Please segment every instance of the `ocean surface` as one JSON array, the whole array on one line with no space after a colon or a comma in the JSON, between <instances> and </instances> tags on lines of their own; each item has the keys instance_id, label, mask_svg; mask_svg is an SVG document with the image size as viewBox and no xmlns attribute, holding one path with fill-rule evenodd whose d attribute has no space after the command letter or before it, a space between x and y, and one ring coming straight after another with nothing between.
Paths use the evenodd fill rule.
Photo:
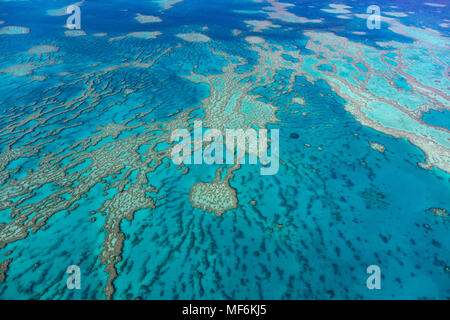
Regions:
<instances>
[{"instance_id":1,"label":"ocean surface","mask_svg":"<svg viewBox=\"0 0 450 320\"><path fill-rule=\"evenodd\" d=\"M445 1L378 1L379 16L368 9L374 1L347 1L343 2L274 0L83 1L75 4L79 9L79 29L69 29L65 24L78 22L66 9L72 1L0 1L0 299L450 299L450 37L450 4ZM174 163L171 152L176 144L170 136L178 128L190 133L199 122L204 132L254 129L260 135L267 128L272 165L280 164L274 175L261 175L261 168L268 165L259 157L257 163ZM381 288L369 290L367 267L377 265L381 273ZM69 265L79 267L80 289L68 289ZM279 133L279 154L274 150L275 130Z\"/></svg>"}]
</instances>

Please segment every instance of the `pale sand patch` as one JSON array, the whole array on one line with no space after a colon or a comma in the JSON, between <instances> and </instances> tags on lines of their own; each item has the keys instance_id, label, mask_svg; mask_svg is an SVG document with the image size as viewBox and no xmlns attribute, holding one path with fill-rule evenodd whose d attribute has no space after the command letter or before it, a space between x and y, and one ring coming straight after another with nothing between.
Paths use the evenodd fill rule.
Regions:
<instances>
[{"instance_id":1,"label":"pale sand patch","mask_svg":"<svg viewBox=\"0 0 450 320\"><path fill-rule=\"evenodd\" d=\"M158 36L162 34L160 31L154 31L150 32L145 31L141 32L133 32L126 35L112 38L109 39L110 42L123 39L130 37L135 38L148 40L157 38Z\"/></svg>"},{"instance_id":2,"label":"pale sand patch","mask_svg":"<svg viewBox=\"0 0 450 320\"><path fill-rule=\"evenodd\" d=\"M43 75L34 75L28 80L31 82L37 81L40 82L45 81L47 78L47 76Z\"/></svg>"},{"instance_id":3,"label":"pale sand patch","mask_svg":"<svg viewBox=\"0 0 450 320\"><path fill-rule=\"evenodd\" d=\"M93 36L96 37L103 37L107 36L107 33L101 32L103 33L94 33Z\"/></svg>"},{"instance_id":4,"label":"pale sand patch","mask_svg":"<svg viewBox=\"0 0 450 320\"><path fill-rule=\"evenodd\" d=\"M26 27L16 26L6 26L2 28L0 28L0 35L11 35L28 34L30 31L30 29Z\"/></svg>"},{"instance_id":5,"label":"pale sand patch","mask_svg":"<svg viewBox=\"0 0 450 320\"><path fill-rule=\"evenodd\" d=\"M33 47L26 52L28 54L34 55L36 54L38 55L45 54L59 51L59 47L51 45L39 45L34 47Z\"/></svg>"},{"instance_id":6,"label":"pale sand patch","mask_svg":"<svg viewBox=\"0 0 450 320\"><path fill-rule=\"evenodd\" d=\"M22 64L20 64L11 66L2 70L0 70L0 73L9 73L13 76L17 77L21 77L26 76L32 74L34 69L38 69L34 65L26 63Z\"/></svg>"},{"instance_id":7,"label":"pale sand patch","mask_svg":"<svg viewBox=\"0 0 450 320\"><path fill-rule=\"evenodd\" d=\"M247 24L248 27L253 27L253 31L256 32L260 32L263 30L270 28L279 28L282 26L273 24L271 21L265 20L245 20L247 21L243 21Z\"/></svg>"},{"instance_id":8,"label":"pale sand patch","mask_svg":"<svg viewBox=\"0 0 450 320\"><path fill-rule=\"evenodd\" d=\"M236 29L235 28L232 32L234 36L237 36L241 34L243 32L240 30Z\"/></svg>"},{"instance_id":9,"label":"pale sand patch","mask_svg":"<svg viewBox=\"0 0 450 320\"><path fill-rule=\"evenodd\" d=\"M386 149L385 146L381 145L381 144L374 142L369 141L370 145L370 146L373 150L378 151L382 153L384 153Z\"/></svg>"},{"instance_id":10,"label":"pale sand patch","mask_svg":"<svg viewBox=\"0 0 450 320\"><path fill-rule=\"evenodd\" d=\"M158 17L150 15L143 15L139 13L137 13L137 15L135 18L138 22L142 24L151 23L162 22L162 19Z\"/></svg>"},{"instance_id":11,"label":"pale sand patch","mask_svg":"<svg viewBox=\"0 0 450 320\"><path fill-rule=\"evenodd\" d=\"M316 19L310 19L303 17L299 17L292 13L285 8L295 6L294 4L278 2L274 0L266 0L272 7L265 7L264 9L271 20L272 19L278 19L286 22L295 23L322 23L324 18Z\"/></svg>"},{"instance_id":12,"label":"pale sand patch","mask_svg":"<svg viewBox=\"0 0 450 320\"><path fill-rule=\"evenodd\" d=\"M343 19L352 19L352 17L345 15L337 15L336 18Z\"/></svg>"},{"instance_id":13,"label":"pale sand patch","mask_svg":"<svg viewBox=\"0 0 450 320\"><path fill-rule=\"evenodd\" d=\"M160 6L164 8L164 10L170 9L171 8L176 4L183 1L184 0L155 0L159 5Z\"/></svg>"},{"instance_id":14,"label":"pale sand patch","mask_svg":"<svg viewBox=\"0 0 450 320\"><path fill-rule=\"evenodd\" d=\"M329 4L329 8L330 7L334 9L319 9L322 11L330 13L339 14L347 14L352 12L346 9L349 9L353 7L351 7L346 5L338 4Z\"/></svg>"},{"instance_id":15,"label":"pale sand patch","mask_svg":"<svg viewBox=\"0 0 450 320\"><path fill-rule=\"evenodd\" d=\"M68 37L75 37L86 36L86 32L82 30L67 30L63 33Z\"/></svg>"},{"instance_id":16,"label":"pale sand patch","mask_svg":"<svg viewBox=\"0 0 450 320\"><path fill-rule=\"evenodd\" d=\"M191 42L208 42L212 40L207 36L199 33L186 33L184 34L177 34L176 36L186 41Z\"/></svg>"},{"instance_id":17,"label":"pale sand patch","mask_svg":"<svg viewBox=\"0 0 450 320\"><path fill-rule=\"evenodd\" d=\"M255 36L249 36L245 38L246 41L252 44L260 44L265 43L265 40L263 38Z\"/></svg>"},{"instance_id":18,"label":"pale sand patch","mask_svg":"<svg viewBox=\"0 0 450 320\"><path fill-rule=\"evenodd\" d=\"M305 105L306 103L305 99L302 97L295 97L293 98L292 99L292 103L295 103L301 105Z\"/></svg>"},{"instance_id":19,"label":"pale sand patch","mask_svg":"<svg viewBox=\"0 0 450 320\"><path fill-rule=\"evenodd\" d=\"M441 27L444 28L449 28L450 27L450 23L442 23L438 25Z\"/></svg>"},{"instance_id":20,"label":"pale sand patch","mask_svg":"<svg viewBox=\"0 0 450 320\"><path fill-rule=\"evenodd\" d=\"M356 31L351 32L356 35L366 35L367 33L366 32Z\"/></svg>"},{"instance_id":21,"label":"pale sand patch","mask_svg":"<svg viewBox=\"0 0 450 320\"><path fill-rule=\"evenodd\" d=\"M395 17L402 18L400 17L405 17L409 16L405 13L401 12L384 12L385 15Z\"/></svg>"},{"instance_id":22,"label":"pale sand patch","mask_svg":"<svg viewBox=\"0 0 450 320\"><path fill-rule=\"evenodd\" d=\"M437 3L425 3L423 4L429 6L434 7L446 7L446 5Z\"/></svg>"}]
</instances>

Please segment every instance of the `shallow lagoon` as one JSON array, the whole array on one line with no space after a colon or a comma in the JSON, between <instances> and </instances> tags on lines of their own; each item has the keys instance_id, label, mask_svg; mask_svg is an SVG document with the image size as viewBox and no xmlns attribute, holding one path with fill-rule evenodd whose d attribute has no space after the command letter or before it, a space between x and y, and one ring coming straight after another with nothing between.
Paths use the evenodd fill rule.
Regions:
<instances>
[{"instance_id":1,"label":"shallow lagoon","mask_svg":"<svg viewBox=\"0 0 450 320\"><path fill-rule=\"evenodd\" d=\"M1 28L13 26L29 27L29 33L0 32L0 256L4 278L0 283L1 299L136 299L445 299L450 297L450 248L449 243L450 177L446 165L450 160L447 130L449 82L443 71L448 63L448 28L440 26L450 17L448 7L428 7L418 3L383 3L382 12L402 12L408 15L391 14L378 30L368 30L361 16L369 4L350 2L349 13L332 13L328 4L304 0L277 12L279 2L203 1L188 0L171 2L112 1L107 4L87 1L81 5L83 36L65 37L65 16L53 15L71 3L64 1L12 1L0 3ZM197 118L219 127L254 126L280 130L280 170L275 176L261 176L259 166L189 165L178 167L170 161L170 130L191 127ZM189 195L196 182L212 183L218 169L236 194L237 207L221 214L193 207ZM366 289L366 267L376 264L382 269L382 290ZM74 264L81 268L82 290L66 289L67 267ZM257 31L245 21L269 21L278 26ZM138 14L160 17L144 24L137 21ZM258 113L263 106L274 108L276 114ZM385 149L372 149L377 143ZM429 149L426 142L437 143Z\"/></svg>"}]
</instances>

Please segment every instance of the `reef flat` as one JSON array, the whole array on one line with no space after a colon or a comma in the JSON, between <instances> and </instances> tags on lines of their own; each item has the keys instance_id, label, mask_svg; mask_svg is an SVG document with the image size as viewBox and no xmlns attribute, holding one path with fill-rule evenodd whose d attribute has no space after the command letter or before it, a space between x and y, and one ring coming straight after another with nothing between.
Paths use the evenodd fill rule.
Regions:
<instances>
[{"instance_id":1,"label":"reef flat","mask_svg":"<svg viewBox=\"0 0 450 320\"><path fill-rule=\"evenodd\" d=\"M450 245L448 241L450 201L450 39L450 6L444 3L385 3L380 7L379 28L370 28L369 1L341 3L302 1L249 0L236 2L210 1L111 1L106 8L99 2L83 1L73 4L80 9L80 29L67 29L70 1L0 1L0 299L448 299L450 295ZM279 161L279 168L271 175L260 175L260 169L268 165L267 159L247 144L223 150L237 161L209 163L171 161L176 147L172 134L180 128L193 135L200 120L207 133L237 130L258 132L258 151L267 142L272 161ZM381 291L366 288L366 268L371 265L379 265L383 276ZM66 269L72 265L80 266L81 289L68 290ZM213 149L217 141L201 144L196 136L186 144L194 150L184 158ZM245 161L246 154L257 157L256 165ZM275 129L278 135L263 136Z\"/></svg>"}]
</instances>

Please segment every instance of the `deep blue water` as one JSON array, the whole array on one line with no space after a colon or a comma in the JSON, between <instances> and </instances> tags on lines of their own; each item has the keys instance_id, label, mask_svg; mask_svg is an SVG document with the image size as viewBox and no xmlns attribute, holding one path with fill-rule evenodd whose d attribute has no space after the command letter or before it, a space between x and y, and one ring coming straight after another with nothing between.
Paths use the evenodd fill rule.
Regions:
<instances>
[{"instance_id":1,"label":"deep blue water","mask_svg":"<svg viewBox=\"0 0 450 320\"><path fill-rule=\"evenodd\" d=\"M441 112L433 110L429 110L431 111L428 113L423 113L423 115L422 120L427 123L435 126L444 128L448 130L450 130L450 114L448 110L442 110Z\"/></svg>"}]
</instances>

